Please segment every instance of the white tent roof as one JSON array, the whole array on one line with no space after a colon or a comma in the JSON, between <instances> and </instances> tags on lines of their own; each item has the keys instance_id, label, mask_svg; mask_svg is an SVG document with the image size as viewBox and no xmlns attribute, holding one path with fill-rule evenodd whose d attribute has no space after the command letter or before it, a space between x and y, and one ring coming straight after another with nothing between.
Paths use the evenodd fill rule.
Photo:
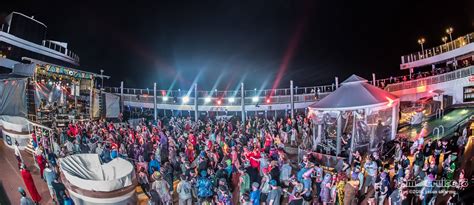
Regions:
<instances>
[{"instance_id":1,"label":"white tent roof","mask_svg":"<svg viewBox=\"0 0 474 205\"><path fill-rule=\"evenodd\" d=\"M367 108L388 105L394 101L398 101L398 97L386 91L374 86L367 83L367 80L356 75L352 75L341 84L341 87L338 88L333 92L319 101L309 106L309 108L320 110L351 110Z\"/></svg>"}]
</instances>

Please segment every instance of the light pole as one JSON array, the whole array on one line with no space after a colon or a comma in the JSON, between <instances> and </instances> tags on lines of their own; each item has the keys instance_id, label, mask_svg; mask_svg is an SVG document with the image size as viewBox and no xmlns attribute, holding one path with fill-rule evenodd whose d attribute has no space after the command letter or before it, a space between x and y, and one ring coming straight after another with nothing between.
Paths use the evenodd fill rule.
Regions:
<instances>
[{"instance_id":1,"label":"light pole","mask_svg":"<svg viewBox=\"0 0 474 205\"><path fill-rule=\"evenodd\" d=\"M452 41L454 41L452 39L452 35L453 29L454 28L450 27L446 29L446 33L450 36L449 37L451 43L451 47L453 47L450 49L454 49L454 45Z\"/></svg>"},{"instance_id":2,"label":"light pole","mask_svg":"<svg viewBox=\"0 0 474 205\"><path fill-rule=\"evenodd\" d=\"M454 28L450 27L446 29L446 33L449 35L450 39L450 41L454 41L452 39L452 35L453 29Z\"/></svg>"},{"instance_id":3,"label":"light pole","mask_svg":"<svg viewBox=\"0 0 474 205\"><path fill-rule=\"evenodd\" d=\"M442 41L444 42L444 46L447 50L446 46L447 47L446 43L448 38L449 37L444 36L443 38L442 36Z\"/></svg>"},{"instance_id":4,"label":"light pole","mask_svg":"<svg viewBox=\"0 0 474 205\"><path fill-rule=\"evenodd\" d=\"M101 76L101 91L103 88L103 74L104 70L102 69L100 70Z\"/></svg>"},{"instance_id":5,"label":"light pole","mask_svg":"<svg viewBox=\"0 0 474 205\"><path fill-rule=\"evenodd\" d=\"M455 48L455 47L452 37L453 29L452 27L448 27L446 30L446 32L449 36L451 45L452 45L452 50L456 49ZM457 64L455 56L453 59L453 64L455 69L457 68Z\"/></svg>"},{"instance_id":6,"label":"light pole","mask_svg":"<svg viewBox=\"0 0 474 205\"><path fill-rule=\"evenodd\" d=\"M419 40L418 38L418 42L421 46L422 55L424 56L424 49L423 44L425 43L425 39L424 38L420 38Z\"/></svg>"}]
</instances>

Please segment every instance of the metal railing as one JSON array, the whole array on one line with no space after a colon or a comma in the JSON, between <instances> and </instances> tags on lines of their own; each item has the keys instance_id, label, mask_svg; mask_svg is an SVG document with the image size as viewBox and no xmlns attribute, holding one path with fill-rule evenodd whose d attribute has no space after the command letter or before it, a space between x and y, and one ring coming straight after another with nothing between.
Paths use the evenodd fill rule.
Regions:
<instances>
[{"instance_id":1,"label":"metal railing","mask_svg":"<svg viewBox=\"0 0 474 205\"><path fill-rule=\"evenodd\" d=\"M55 43L48 40L43 40L42 45L42 46L56 51L68 56L78 62L80 61L80 60L79 56L70 50L60 45ZM3 32L7 33L8 31L9 25L7 24L0 24L0 31Z\"/></svg>"},{"instance_id":2,"label":"metal railing","mask_svg":"<svg viewBox=\"0 0 474 205\"><path fill-rule=\"evenodd\" d=\"M418 52L407 55L401 57L401 64L409 63L412 62L427 58L444 53L451 51L469 44L474 42L474 33L471 33L464 36L458 38L454 40L438 46L420 51Z\"/></svg>"},{"instance_id":3,"label":"metal railing","mask_svg":"<svg viewBox=\"0 0 474 205\"><path fill-rule=\"evenodd\" d=\"M262 97L287 96L289 96L291 91L289 87L284 89L278 89L256 90L245 90L244 92L246 97L255 97L253 96ZM302 87L294 88L294 95L298 95L309 94L316 95L316 93L322 94L331 92L335 90L335 85L324 85L322 86ZM198 97L201 98L209 97L212 98L228 98L233 97L237 98L241 96L240 90L238 91L198 91ZM180 97L187 96L194 97L194 91L180 90L163 90L157 89L157 96ZM153 89L123 88L123 94L144 95L153 95ZM106 92L119 94L121 92L120 87L105 87L104 90Z\"/></svg>"},{"instance_id":4,"label":"metal railing","mask_svg":"<svg viewBox=\"0 0 474 205\"><path fill-rule=\"evenodd\" d=\"M9 31L8 30L9 25L5 23L3 24L1 24L0 27L0 31L5 32Z\"/></svg>"},{"instance_id":5,"label":"metal railing","mask_svg":"<svg viewBox=\"0 0 474 205\"><path fill-rule=\"evenodd\" d=\"M291 103L291 98L288 94L288 96L284 96L258 97L258 101L254 101L254 97L245 97L245 105L254 105L261 104L259 105L274 104L286 104ZM211 98L211 101L209 102L204 98L198 97L198 105L216 105L218 100L220 100L222 106L241 106L241 98L237 97L233 98L231 103L231 97L215 98ZM157 95L157 104L178 105L194 105L194 97L189 97L187 102L183 103L184 96L177 97L166 97ZM145 95L124 94L123 98L125 102L146 103L154 103L153 95L143 94ZM294 102L297 103L310 102L314 102L318 99L315 94L294 94ZM330 93L323 93L318 96L320 99Z\"/></svg>"},{"instance_id":6,"label":"metal railing","mask_svg":"<svg viewBox=\"0 0 474 205\"><path fill-rule=\"evenodd\" d=\"M439 83L445 82L462 78L467 77L474 73L474 66L464 68L460 69L450 72L434 76L427 77L405 82L390 84L386 86L386 90L390 92L392 92L406 89L410 89Z\"/></svg>"},{"instance_id":7,"label":"metal railing","mask_svg":"<svg viewBox=\"0 0 474 205\"><path fill-rule=\"evenodd\" d=\"M435 115L436 119L442 118L444 115L444 109L439 108L439 109L436 110L436 114Z\"/></svg>"},{"instance_id":8,"label":"metal railing","mask_svg":"<svg viewBox=\"0 0 474 205\"><path fill-rule=\"evenodd\" d=\"M76 61L79 62L80 60L79 56L70 50L56 43L52 42L49 40L43 40L43 46L50 49L54 50L70 57Z\"/></svg>"},{"instance_id":9,"label":"metal railing","mask_svg":"<svg viewBox=\"0 0 474 205\"><path fill-rule=\"evenodd\" d=\"M474 73L474 66L471 66L450 72L403 82L390 84L387 80L386 90L391 92L445 82L462 78L467 77ZM290 91L289 87L284 89L250 90L245 90L245 104L249 105L256 104L283 104L291 102ZM241 91L198 91L198 105L209 105L216 104L219 99L223 105L241 105ZM336 89L334 85L325 85L323 86L316 86L310 87L294 88L294 103L305 102L312 102L327 95ZM189 101L185 104L194 105L194 91L180 90L157 90L157 103L162 104L182 104L184 96L189 96ZM154 103L153 96L153 89L123 88L124 100L129 102ZM104 90L110 93L120 94L120 87L105 87ZM378 81L375 86L380 86ZM210 101L206 101L206 98L210 98ZM257 97L257 102L253 99Z\"/></svg>"},{"instance_id":10,"label":"metal railing","mask_svg":"<svg viewBox=\"0 0 474 205\"><path fill-rule=\"evenodd\" d=\"M291 103L290 87L283 89L251 90L244 90L245 96L244 103L247 105L262 105L283 104L287 104ZM215 91L198 91L198 105L225 106L241 106L241 91ZM157 104L172 105L194 105L195 99L194 91L180 90L157 90ZM335 85L322 85L324 86L301 87L294 88L294 103L313 102L327 95L331 92L335 90ZM153 94L153 89L146 89L124 88L123 91L123 99L125 102L144 103L154 103ZM105 87L103 91L111 93L120 94L121 91L120 87ZM183 100L187 95L188 101L183 104Z\"/></svg>"},{"instance_id":11,"label":"metal railing","mask_svg":"<svg viewBox=\"0 0 474 205\"><path fill-rule=\"evenodd\" d=\"M444 136L445 130L444 126L442 125L439 126L433 129L432 134L435 138L436 136L436 139L440 139L440 136Z\"/></svg>"}]
</instances>

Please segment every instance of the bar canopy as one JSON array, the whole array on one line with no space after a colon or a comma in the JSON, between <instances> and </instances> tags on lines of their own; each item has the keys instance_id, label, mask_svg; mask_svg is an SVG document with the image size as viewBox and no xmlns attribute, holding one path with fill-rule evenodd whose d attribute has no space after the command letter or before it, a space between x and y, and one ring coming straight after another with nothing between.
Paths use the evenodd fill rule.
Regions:
<instances>
[{"instance_id":1,"label":"bar canopy","mask_svg":"<svg viewBox=\"0 0 474 205\"><path fill-rule=\"evenodd\" d=\"M338 88L333 92L319 101L309 106L309 108L316 110L325 110L329 111L332 110L336 111L353 110L383 106L387 105L389 108L395 101L399 101L398 97L386 91L372 85L367 82L367 80L356 75L352 75L342 83L341 82L341 87Z\"/></svg>"}]
</instances>

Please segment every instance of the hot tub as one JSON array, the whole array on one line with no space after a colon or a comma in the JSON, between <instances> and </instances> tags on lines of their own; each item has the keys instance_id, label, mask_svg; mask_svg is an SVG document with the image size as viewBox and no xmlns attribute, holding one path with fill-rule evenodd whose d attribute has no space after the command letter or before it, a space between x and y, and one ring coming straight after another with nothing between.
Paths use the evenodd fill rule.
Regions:
<instances>
[{"instance_id":1,"label":"hot tub","mask_svg":"<svg viewBox=\"0 0 474 205\"><path fill-rule=\"evenodd\" d=\"M14 116L7 116L3 115L5 116L0 116L0 122L1 132L4 142L7 146L11 148L17 141L19 144L19 148L22 150L28 145L31 139L30 130L33 127L30 127L29 122L26 118Z\"/></svg>"},{"instance_id":2,"label":"hot tub","mask_svg":"<svg viewBox=\"0 0 474 205\"><path fill-rule=\"evenodd\" d=\"M132 204L136 204L137 198L136 200L135 188L137 184L136 178L133 165L128 161L121 158L117 158L108 163L104 164L101 163L97 154L77 154L63 158L60 163L62 172L62 179L72 198L76 204L88 204L92 205L105 204L116 204L121 205Z\"/></svg>"}]
</instances>

